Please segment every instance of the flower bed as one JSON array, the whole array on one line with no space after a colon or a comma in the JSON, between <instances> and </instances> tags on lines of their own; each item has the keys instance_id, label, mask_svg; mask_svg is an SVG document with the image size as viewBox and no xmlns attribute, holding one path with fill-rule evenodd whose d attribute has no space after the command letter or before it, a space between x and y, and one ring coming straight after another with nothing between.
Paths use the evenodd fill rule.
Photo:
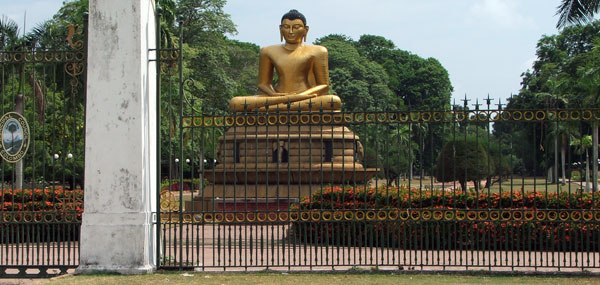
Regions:
<instances>
[{"instance_id":1,"label":"flower bed","mask_svg":"<svg viewBox=\"0 0 600 285\"><path fill-rule=\"evenodd\" d=\"M356 246L372 246L395 247L403 249L430 249L501 250L600 251L600 198L600 194L576 193L524 193L520 191L505 191L491 194L470 192L425 191L403 188L382 188L374 189L329 187L305 199L298 205L292 205L292 211L334 213L334 220L299 220L293 223L293 235L296 240L320 244ZM335 220L335 213L349 213L342 218Z\"/></svg>"},{"instance_id":2,"label":"flower bed","mask_svg":"<svg viewBox=\"0 0 600 285\"><path fill-rule=\"evenodd\" d=\"M0 190L0 217L2 222L0 226L1 232L4 242L26 242L59 241L64 240L73 241L79 239L79 230L81 222L83 209L83 190L66 190L61 187L56 187L52 189L19 189L15 190L9 189Z\"/></svg>"},{"instance_id":3,"label":"flower bed","mask_svg":"<svg viewBox=\"0 0 600 285\"><path fill-rule=\"evenodd\" d=\"M61 187L57 187L53 189L25 189L23 190L19 189L15 190L9 189L0 190L0 201L2 205L1 211L5 212L24 211L42 211L73 211L80 214L83 212L83 190L65 190Z\"/></svg>"}]
</instances>

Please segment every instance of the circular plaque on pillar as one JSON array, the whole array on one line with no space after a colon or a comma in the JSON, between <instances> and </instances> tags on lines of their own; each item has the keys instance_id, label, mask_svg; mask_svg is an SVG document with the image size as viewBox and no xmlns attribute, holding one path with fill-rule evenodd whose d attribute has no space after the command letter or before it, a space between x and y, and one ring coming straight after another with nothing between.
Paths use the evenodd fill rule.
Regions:
<instances>
[{"instance_id":1,"label":"circular plaque on pillar","mask_svg":"<svg viewBox=\"0 0 600 285\"><path fill-rule=\"evenodd\" d=\"M8 162L15 163L21 160L27 152L30 140L30 131L26 119L18 113L14 112L10 112L3 115L0 119L2 148L0 150L0 156Z\"/></svg>"}]
</instances>

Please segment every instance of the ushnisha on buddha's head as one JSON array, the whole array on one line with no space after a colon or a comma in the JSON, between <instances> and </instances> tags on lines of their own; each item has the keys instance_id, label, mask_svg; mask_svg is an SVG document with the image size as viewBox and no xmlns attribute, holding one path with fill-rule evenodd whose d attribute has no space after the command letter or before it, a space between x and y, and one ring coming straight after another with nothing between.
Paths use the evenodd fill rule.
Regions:
<instances>
[{"instance_id":1,"label":"ushnisha on buddha's head","mask_svg":"<svg viewBox=\"0 0 600 285\"><path fill-rule=\"evenodd\" d=\"M280 39L282 42L285 38L286 43L297 44L306 41L306 35L309 29L309 28L306 24L306 20L305 16L296 10L293 9L283 15L281 19L280 30Z\"/></svg>"}]
</instances>

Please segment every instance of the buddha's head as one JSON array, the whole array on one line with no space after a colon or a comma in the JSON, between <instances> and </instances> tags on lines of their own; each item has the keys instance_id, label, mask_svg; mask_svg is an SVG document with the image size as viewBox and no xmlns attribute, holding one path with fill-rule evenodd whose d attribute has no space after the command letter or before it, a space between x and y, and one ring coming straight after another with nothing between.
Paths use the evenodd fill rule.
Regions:
<instances>
[{"instance_id":1,"label":"buddha's head","mask_svg":"<svg viewBox=\"0 0 600 285\"><path fill-rule=\"evenodd\" d=\"M309 28L306 24L306 20L303 14L294 9L288 12L282 16L280 27L280 36L282 41L284 38L287 43L297 44L302 42L302 40L306 41L306 36Z\"/></svg>"}]
</instances>

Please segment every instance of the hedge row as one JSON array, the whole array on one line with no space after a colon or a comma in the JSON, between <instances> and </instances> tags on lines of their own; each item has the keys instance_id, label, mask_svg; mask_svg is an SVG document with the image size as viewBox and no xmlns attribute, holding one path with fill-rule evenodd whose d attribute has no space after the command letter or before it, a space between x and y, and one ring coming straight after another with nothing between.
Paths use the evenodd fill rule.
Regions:
<instances>
[{"instance_id":1,"label":"hedge row","mask_svg":"<svg viewBox=\"0 0 600 285\"><path fill-rule=\"evenodd\" d=\"M60 211L64 210L71 211L75 211L78 213L83 213L83 190L66 190L61 187L57 187L53 189L23 189L25 190L17 189L18 190L8 189L0 190L0 201L2 208L0 209L4 212L21 211Z\"/></svg>"},{"instance_id":2,"label":"hedge row","mask_svg":"<svg viewBox=\"0 0 600 285\"><path fill-rule=\"evenodd\" d=\"M505 190L501 193L474 192L454 191L440 191L420 190L406 187L396 188L388 188L384 187L374 188L359 187L355 188L349 187L344 188L336 186L326 188L313 194L312 197L307 197L298 205L294 205L293 209L301 210L312 209L376 209L395 208L399 209L418 208L472 209L600 209L600 191L593 194L578 192L574 193L562 192L558 193L512 191Z\"/></svg>"},{"instance_id":3,"label":"hedge row","mask_svg":"<svg viewBox=\"0 0 600 285\"><path fill-rule=\"evenodd\" d=\"M522 220L484 221L454 220L414 220L332 221L328 222L298 221L293 223L292 228L293 237L299 241L323 245L368 246L410 249L448 250L453 249L476 250L585 251L600 251L600 224L596 221L526 221ZM515 210L556 209L577 209L596 210L600 208L599 194L576 193L524 193L520 191L487 194L474 192L420 191L416 189L399 188L352 188L328 187L292 206L292 210L341 210L362 209L366 210L393 209L511 209Z\"/></svg>"},{"instance_id":4,"label":"hedge row","mask_svg":"<svg viewBox=\"0 0 600 285\"><path fill-rule=\"evenodd\" d=\"M63 241L75 241L79 239L80 226L83 209L83 190L65 190L61 186L48 189L6 189L0 190L0 220L0 240L5 243Z\"/></svg>"}]
</instances>

